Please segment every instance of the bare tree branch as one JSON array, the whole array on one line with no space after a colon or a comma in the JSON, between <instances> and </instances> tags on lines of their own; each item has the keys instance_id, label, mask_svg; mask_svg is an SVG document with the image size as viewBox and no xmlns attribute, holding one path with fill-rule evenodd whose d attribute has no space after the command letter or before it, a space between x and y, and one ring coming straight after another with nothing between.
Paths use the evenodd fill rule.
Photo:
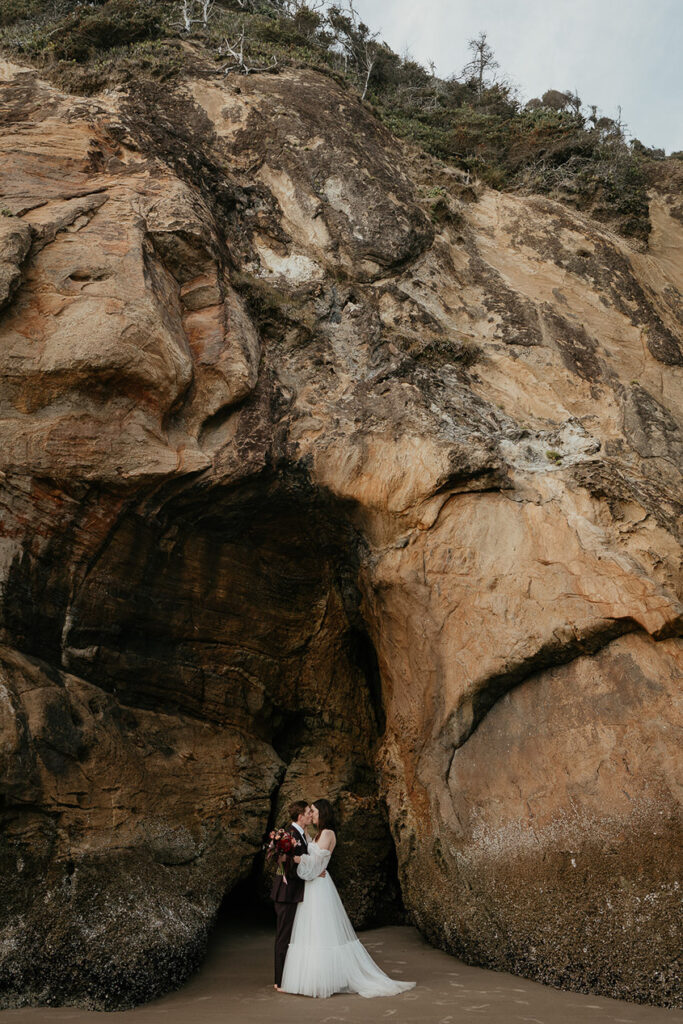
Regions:
<instances>
[{"instance_id":1,"label":"bare tree branch","mask_svg":"<svg viewBox=\"0 0 683 1024\"><path fill-rule=\"evenodd\" d=\"M214 10L215 0L181 0L179 11L180 18L179 27L188 34L191 33L193 25L200 24L204 27L207 27L210 18Z\"/></svg>"},{"instance_id":2,"label":"bare tree branch","mask_svg":"<svg viewBox=\"0 0 683 1024\"><path fill-rule=\"evenodd\" d=\"M226 38L219 48L219 54L230 56L230 61L219 70L224 74L235 72L242 74L247 74L271 71L278 65L277 59L273 56L269 65L250 65L244 55L245 35L245 30L242 24L240 38L232 45Z\"/></svg>"},{"instance_id":3,"label":"bare tree branch","mask_svg":"<svg viewBox=\"0 0 683 1024\"><path fill-rule=\"evenodd\" d=\"M365 99L373 69L376 63L379 50L378 33L370 33L368 26L363 23L354 7L353 0L346 0L346 6L332 5L328 11L328 22L334 33L335 40L341 51L346 69L350 63L355 69L362 87L362 99Z\"/></svg>"}]
</instances>

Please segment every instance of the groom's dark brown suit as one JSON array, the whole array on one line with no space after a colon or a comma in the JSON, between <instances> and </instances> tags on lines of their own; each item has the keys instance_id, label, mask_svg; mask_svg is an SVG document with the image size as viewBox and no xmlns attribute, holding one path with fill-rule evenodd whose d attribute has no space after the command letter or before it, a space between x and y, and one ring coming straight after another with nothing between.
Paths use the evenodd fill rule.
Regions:
<instances>
[{"instance_id":1,"label":"groom's dark brown suit","mask_svg":"<svg viewBox=\"0 0 683 1024\"><path fill-rule=\"evenodd\" d=\"M298 877L293 857L307 853L307 843L304 837L293 824L286 829L297 842L296 848L287 856L284 868L285 874L275 876L271 892L277 919L275 944L274 975L275 984L279 987L281 983L285 960L291 936L297 906L304 898L305 882Z\"/></svg>"}]
</instances>

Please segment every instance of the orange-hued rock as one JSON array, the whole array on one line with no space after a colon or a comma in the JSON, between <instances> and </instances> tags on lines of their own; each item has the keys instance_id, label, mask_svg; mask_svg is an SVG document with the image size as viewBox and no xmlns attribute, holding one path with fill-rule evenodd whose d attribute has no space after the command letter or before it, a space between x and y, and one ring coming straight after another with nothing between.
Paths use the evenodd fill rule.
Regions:
<instances>
[{"instance_id":1,"label":"orange-hued rock","mask_svg":"<svg viewBox=\"0 0 683 1024\"><path fill-rule=\"evenodd\" d=\"M659 982L662 1001L676 1001L678 988L676 969L667 949L677 927L670 911L680 887L674 850L680 845L680 730L683 725L679 695L680 665L674 640L653 644L638 634L617 638L594 655L583 655L566 664L537 672L497 702L465 744L453 751L444 772L444 757L435 749L424 754L417 769L421 779L429 779L430 815L427 821L404 794L405 781L394 768L403 761L398 751L385 751L393 824L431 855L420 858L421 870L406 860L401 873L404 897L415 910L416 922L436 944L499 969L520 971L555 984L582 987L614 973L615 961L629 977L631 998L646 999L654 961L661 964Z\"/></svg>"},{"instance_id":2,"label":"orange-hued rock","mask_svg":"<svg viewBox=\"0 0 683 1024\"><path fill-rule=\"evenodd\" d=\"M683 228L665 191L652 193L650 248L643 252L583 215L546 198L493 192L402 146L336 81L305 69L238 79L199 72L180 86L140 80L128 91L84 99L62 94L22 67L0 63L0 225L0 771L3 867L10 895L0 909L0 985L6 1005L47 1000L116 1009L180 984L201 958L208 929L224 896L262 889L261 836L296 798L331 797L340 818L334 877L357 924L401 918L402 906L430 939L459 956L563 986L667 1005L676 1003L677 848L681 806L675 771L682 612L680 575ZM431 217L435 186L448 214Z\"/></svg>"}]
</instances>

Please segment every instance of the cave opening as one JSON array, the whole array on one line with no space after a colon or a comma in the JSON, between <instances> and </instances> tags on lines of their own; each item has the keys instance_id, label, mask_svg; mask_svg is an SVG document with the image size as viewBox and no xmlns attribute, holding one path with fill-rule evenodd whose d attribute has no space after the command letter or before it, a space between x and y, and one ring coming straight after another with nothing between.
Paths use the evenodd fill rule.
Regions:
<instances>
[{"instance_id":1,"label":"cave opening","mask_svg":"<svg viewBox=\"0 0 683 1024\"><path fill-rule=\"evenodd\" d=\"M294 799L327 796L338 809L339 846L335 856L338 885L356 928L400 921L403 916L395 850L373 762L385 725L380 674L374 647L361 615L358 575L362 551L345 510L301 480L269 472L239 488L193 485L146 497L123 510L64 601L65 581L57 575L39 578L41 566L21 565L14 589L30 595L16 632L24 649L106 690L126 709L182 716L224 731L232 750L244 740L246 764L237 755L237 778L223 778L224 796L212 794L227 832L250 839L239 843L239 870L226 881L219 917L243 913L247 905L268 917L269 873L253 844L270 826L283 824L286 806ZM67 569L70 557L63 537L50 561ZM59 626L43 633L40 624L61 607ZM158 748L170 761L179 751L159 735ZM274 764L260 770L254 761L265 749ZM365 866L362 879L356 866L361 858Z\"/></svg>"}]
</instances>

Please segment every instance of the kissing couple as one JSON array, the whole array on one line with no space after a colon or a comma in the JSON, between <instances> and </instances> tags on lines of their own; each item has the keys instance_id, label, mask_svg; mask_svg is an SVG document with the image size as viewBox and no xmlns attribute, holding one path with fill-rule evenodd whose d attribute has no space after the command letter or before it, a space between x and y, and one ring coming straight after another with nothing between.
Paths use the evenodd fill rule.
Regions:
<instances>
[{"instance_id":1,"label":"kissing couple","mask_svg":"<svg viewBox=\"0 0 683 1024\"><path fill-rule=\"evenodd\" d=\"M327 869L337 842L332 805L327 800L319 799L310 804L303 800L292 803L287 811L291 824L281 831L291 837L284 845L291 849L278 855L279 868L271 892L277 919L275 946L275 989L280 992L327 998L335 993L356 993L365 997L396 995L414 987L415 983L392 980L375 963L356 935L331 877ZM307 831L311 824L317 830L314 841Z\"/></svg>"}]
</instances>

